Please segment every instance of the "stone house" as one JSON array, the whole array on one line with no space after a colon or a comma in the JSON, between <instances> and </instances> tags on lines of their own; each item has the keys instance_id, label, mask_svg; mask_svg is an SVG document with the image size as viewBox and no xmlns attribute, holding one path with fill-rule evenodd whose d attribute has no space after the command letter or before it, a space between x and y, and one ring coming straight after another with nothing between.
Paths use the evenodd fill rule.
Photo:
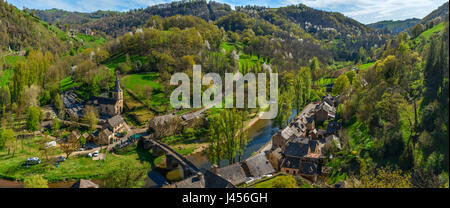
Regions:
<instances>
[{"instance_id":1,"label":"stone house","mask_svg":"<svg viewBox=\"0 0 450 208\"><path fill-rule=\"evenodd\" d=\"M308 179L315 181L322 173L323 158L321 154L321 149L324 145L317 140L312 140L305 138L296 138L291 140L284 150L285 157L280 167L280 171L289 174L295 175L299 175Z\"/></svg>"},{"instance_id":2,"label":"stone house","mask_svg":"<svg viewBox=\"0 0 450 208\"><path fill-rule=\"evenodd\" d=\"M94 97L87 103L96 107L101 115L111 116L120 115L123 111L123 92L120 86L120 84L118 76L116 76L115 90L112 93L112 98L104 97Z\"/></svg>"},{"instance_id":3,"label":"stone house","mask_svg":"<svg viewBox=\"0 0 450 208\"><path fill-rule=\"evenodd\" d=\"M235 186L225 179L212 172L208 170L203 173L199 172L195 175L170 185L162 186L165 188L235 188Z\"/></svg>"},{"instance_id":4,"label":"stone house","mask_svg":"<svg viewBox=\"0 0 450 208\"><path fill-rule=\"evenodd\" d=\"M124 119L119 115L117 115L113 117L109 119L108 119L104 127L109 129L112 132L116 134L116 133L120 133L128 130L128 126Z\"/></svg>"},{"instance_id":5,"label":"stone house","mask_svg":"<svg viewBox=\"0 0 450 208\"><path fill-rule=\"evenodd\" d=\"M280 166L283 160L283 156L281 148L280 149L279 147L274 150L268 152L267 154L267 158L271 164L274 169L278 171L280 170Z\"/></svg>"},{"instance_id":6,"label":"stone house","mask_svg":"<svg viewBox=\"0 0 450 208\"><path fill-rule=\"evenodd\" d=\"M331 120L335 118L336 111L334 107L330 106L327 102L322 102L316 106L315 110L314 119L315 117L315 122L322 122L327 120Z\"/></svg>"},{"instance_id":7,"label":"stone house","mask_svg":"<svg viewBox=\"0 0 450 208\"><path fill-rule=\"evenodd\" d=\"M302 123L301 119L297 118L286 127L282 130L278 131L272 138L272 140L274 148L280 147L283 148L289 140L289 139L297 137L305 137L307 132L307 127L306 125Z\"/></svg>"},{"instance_id":8,"label":"stone house","mask_svg":"<svg viewBox=\"0 0 450 208\"><path fill-rule=\"evenodd\" d=\"M114 139L114 133L109 130L110 129L104 128L106 129L101 130L98 134L97 144L102 145L108 145L112 143Z\"/></svg>"},{"instance_id":9,"label":"stone house","mask_svg":"<svg viewBox=\"0 0 450 208\"><path fill-rule=\"evenodd\" d=\"M235 186L236 186L245 182L246 182L248 177L241 165L240 163L234 163L236 164L229 165L224 167L213 169L213 173L214 173L221 177L225 179Z\"/></svg>"},{"instance_id":10,"label":"stone house","mask_svg":"<svg viewBox=\"0 0 450 208\"><path fill-rule=\"evenodd\" d=\"M267 158L265 154L266 153L259 153L249 158L242 162L242 166L243 166L245 172L247 172L250 176L258 178L271 174L275 172L274 168Z\"/></svg>"}]
</instances>

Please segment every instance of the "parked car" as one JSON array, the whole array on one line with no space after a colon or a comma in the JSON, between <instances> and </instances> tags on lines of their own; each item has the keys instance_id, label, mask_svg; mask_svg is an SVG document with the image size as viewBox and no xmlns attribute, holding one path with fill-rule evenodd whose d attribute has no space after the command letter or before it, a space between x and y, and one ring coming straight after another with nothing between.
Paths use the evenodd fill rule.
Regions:
<instances>
[{"instance_id":1,"label":"parked car","mask_svg":"<svg viewBox=\"0 0 450 208\"><path fill-rule=\"evenodd\" d=\"M92 153L88 153L87 157L92 157Z\"/></svg>"},{"instance_id":2,"label":"parked car","mask_svg":"<svg viewBox=\"0 0 450 208\"><path fill-rule=\"evenodd\" d=\"M100 154L98 152L94 152L93 155L93 157L96 157Z\"/></svg>"},{"instance_id":3,"label":"parked car","mask_svg":"<svg viewBox=\"0 0 450 208\"><path fill-rule=\"evenodd\" d=\"M34 157L32 158L28 158L26 162L26 165L33 165L40 164L41 162L41 161L38 157Z\"/></svg>"}]
</instances>

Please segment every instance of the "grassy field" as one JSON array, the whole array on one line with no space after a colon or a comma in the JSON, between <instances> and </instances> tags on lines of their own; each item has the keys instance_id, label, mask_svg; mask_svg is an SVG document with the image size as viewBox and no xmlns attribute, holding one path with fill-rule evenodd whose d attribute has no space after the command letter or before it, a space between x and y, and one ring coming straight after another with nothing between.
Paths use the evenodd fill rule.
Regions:
<instances>
[{"instance_id":1,"label":"grassy field","mask_svg":"<svg viewBox=\"0 0 450 208\"><path fill-rule=\"evenodd\" d=\"M277 188L274 186L274 182L277 180L287 177L291 177L292 176L284 175L280 175L267 179L266 177L264 180L264 178L252 185L247 188ZM312 188L312 186L307 183L305 183L300 187L297 188Z\"/></svg>"},{"instance_id":2,"label":"grassy field","mask_svg":"<svg viewBox=\"0 0 450 208\"><path fill-rule=\"evenodd\" d=\"M108 60L107 59L104 63L104 65L111 69L116 69L119 63L127 62L126 61L126 54L121 54L110 57ZM143 64L147 61L145 57L140 56L136 55L130 55L130 61L133 63L138 60Z\"/></svg>"},{"instance_id":3,"label":"grassy field","mask_svg":"<svg viewBox=\"0 0 450 208\"><path fill-rule=\"evenodd\" d=\"M323 77L318 80L318 85L320 86L324 86L335 82L336 78L325 78Z\"/></svg>"},{"instance_id":4,"label":"grassy field","mask_svg":"<svg viewBox=\"0 0 450 208\"><path fill-rule=\"evenodd\" d=\"M71 77L66 77L65 79L61 80L60 85L60 91L62 92L72 89L74 87L75 87L79 86L79 83L75 83L72 79Z\"/></svg>"},{"instance_id":5,"label":"grassy field","mask_svg":"<svg viewBox=\"0 0 450 208\"><path fill-rule=\"evenodd\" d=\"M372 62L370 63L362 64L360 67L361 71L363 69L366 69L374 65L375 63L376 62Z\"/></svg>"},{"instance_id":6,"label":"grassy field","mask_svg":"<svg viewBox=\"0 0 450 208\"><path fill-rule=\"evenodd\" d=\"M256 57L258 56L252 55L254 56L246 54L241 51L240 48L243 48L243 44L241 43L235 43L237 44L225 42L221 44L221 49L225 49L227 58L228 58L230 54L233 50L237 50L235 51L239 52L239 62L241 67L240 70L242 70L242 66L243 66L248 63L248 66L249 68L259 63L261 66L264 62L265 61L261 58Z\"/></svg>"},{"instance_id":7,"label":"grassy field","mask_svg":"<svg viewBox=\"0 0 450 208\"><path fill-rule=\"evenodd\" d=\"M428 40L431 36L440 32L444 29L444 22L441 22L441 23L428 30L424 31L420 36L421 36Z\"/></svg>"},{"instance_id":8,"label":"grassy field","mask_svg":"<svg viewBox=\"0 0 450 208\"><path fill-rule=\"evenodd\" d=\"M137 146L131 146L128 150L122 151L121 155L108 154L105 160L99 161L95 161L90 158L81 156L79 157L71 157L57 167L50 162L46 161L39 151L35 143L40 138L34 138L24 141L24 150L20 148L13 159L6 151L0 151L0 177L12 180L22 180L27 177L34 174L41 174L48 180L52 182L76 179L96 179L100 178L105 174L113 170L122 168L119 166L122 162L131 163L139 163L150 166L149 168L162 163L163 157L153 158L150 152L136 147ZM33 166L27 168L22 164L30 157L40 157L43 163ZM60 154L60 152L56 152L55 154Z\"/></svg>"},{"instance_id":9,"label":"grassy field","mask_svg":"<svg viewBox=\"0 0 450 208\"><path fill-rule=\"evenodd\" d=\"M423 32L417 37L411 41L412 47L412 48L416 48L418 46L422 45L426 46L430 44L429 43L431 39L432 36L439 33L440 32L444 29L444 24L443 22ZM422 41L425 41L425 43L422 43Z\"/></svg>"},{"instance_id":10,"label":"grassy field","mask_svg":"<svg viewBox=\"0 0 450 208\"><path fill-rule=\"evenodd\" d=\"M78 41L82 41L84 43L84 47L89 48L95 48L100 46L104 44L106 41L103 37L99 37L88 35L80 34L76 34L76 38Z\"/></svg>"},{"instance_id":11,"label":"grassy field","mask_svg":"<svg viewBox=\"0 0 450 208\"><path fill-rule=\"evenodd\" d=\"M13 70L3 70L1 71L0 72L0 87L4 86L8 84L13 74Z\"/></svg>"},{"instance_id":12,"label":"grassy field","mask_svg":"<svg viewBox=\"0 0 450 208\"><path fill-rule=\"evenodd\" d=\"M122 86L128 90L137 97L138 101L132 95L127 92L124 95L125 103L129 109L128 113L136 116L140 123L146 123L152 116L153 118L155 112L163 113L170 109L168 96L162 92L162 86L155 80L160 76L156 73L151 72L147 73L133 74L124 76L121 80ZM150 97L146 97L144 91L146 86L150 86L153 90Z\"/></svg>"}]
</instances>

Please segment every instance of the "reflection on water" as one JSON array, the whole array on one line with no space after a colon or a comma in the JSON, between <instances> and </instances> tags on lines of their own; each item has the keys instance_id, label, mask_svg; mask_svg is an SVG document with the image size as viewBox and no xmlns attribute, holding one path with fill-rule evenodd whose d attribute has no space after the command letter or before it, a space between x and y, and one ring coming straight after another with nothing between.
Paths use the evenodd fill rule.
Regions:
<instances>
[{"instance_id":1,"label":"reflection on water","mask_svg":"<svg viewBox=\"0 0 450 208\"><path fill-rule=\"evenodd\" d=\"M247 130L250 140L246 148L243 153L242 160L249 158L255 152L262 148L266 143L270 141L271 137L277 132L279 128L275 126L272 120L260 119L253 125ZM204 153L197 153L186 157L200 169L206 170L211 168L211 164ZM219 163L220 168L229 164L228 160L224 159ZM294 118L297 113L298 112L294 109L289 119L290 121Z\"/></svg>"},{"instance_id":2,"label":"reflection on water","mask_svg":"<svg viewBox=\"0 0 450 208\"><path fill-rule=\"evenodd\" d=\"M250 140L245 150L244 149L242 160L244 160L248 158L255 152L265 145L278 130L278 127L274 126L272 120L259 119L253 126L248 129L248 135ZM164 169L160 168L156 168L149 172L146 181L146 185L143 187L150 188L159 188L169 180L165 178L173 179L168 181L171 182L178 180L181 175L182 178L183 172L180 167L172 171L168 171ZM196 165L199 169L206 170L211 168L211 164L207 158L204 152L197 153L187 156L187 159ZM0 188L22 188L23 184L19 182L0 179ZM67 188L71 186L75 181L70 182L64 182L50 183L48 187L55 188ZM228 160L224 159L225 160L220 161L219 166L222 167L228 165ZM296 110L293 110L289 120L293 119L297 112ZM94 183L100 184L101 181L94 181Z\"/></svg>"}]
</instances>

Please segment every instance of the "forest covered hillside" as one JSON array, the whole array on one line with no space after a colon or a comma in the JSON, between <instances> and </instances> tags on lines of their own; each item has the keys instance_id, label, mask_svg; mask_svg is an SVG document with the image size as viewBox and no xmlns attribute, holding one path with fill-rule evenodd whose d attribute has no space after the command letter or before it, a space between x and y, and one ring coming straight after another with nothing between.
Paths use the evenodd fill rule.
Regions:
<instances>
[{"instance_id":1,"label":"forest covered hillside","mask_svg":"<svg viewBox=\"0 0 450 208\"><path fill-rule=\"evenodd\" d=\"M323 11L302 4L271 8L260 6L244 6L233 9L229 5L205 0L186 0L126 11L70 12L58 9L43 10L21 9L0 0L0 178L28 185L35 176L44 183L83 179L101 180L101 187L125 188L146 186L150 170L155 170L165 181L161 185L179 185L193 180L171 168L171 158L146 144L160 145L180 158L194 155L204 167L243 169L228 174L234 176L238 171L243 179L229 181L222 175L227 187L339 187L374 188L448 187L449 182L449 38L448 2L421 20L387 21L367 26L340 13ZM223 81L228 73L257 74L262 75L277 74L277 116L269 122L257 125L267 107L250 107L249 102L234 108L191 107L191 102L182 100L189 107L176 108L170 102L170 95L179 88L172 80L174 73L182 73L192 81L196 64L201 66L201 74L213 74ZM248 96L252 84L263 90L259 78L243 85L244 96ZM269 173L250 172L252 158L256 166L263 165ZM37 156L43 163L23 165ZM211 90L205 83L199 89L201 93ZM189 101L196 96L188 90ZM57 144L51 149L47 148L48 142ZM196 168L188 168L197 178ZM226 95L235 99L242 94ZM54 161L63 155L64 161ZM99 154L106 154L102 160Z\"/></svg>"},{"instance_id":2,"label":"forest covered hillside","mask_svg":"<svg viewBox=\"0 0 450 208\"><path fill-rule=\"evenodd\" d=\"M120 36L127 32L131 31L133 27L138 28L144 26L148 19L153 15L168 17L176 15L187 15L196 16L208 21L217 21L219 27L223 27L222 22L235 18L241 26L237 28L233 28L233 32L244 32L247 26L243 26L242 24L260 24L251 29L259 35L284 39L293 38L304 40L308 40L311 36L320 41L322 46L332 52L332 56L341 60L354 60L360 58L358 54L361 48L368 53L376 46L382 45L387 38L383 33L373 30L358 22L339 13L321 11L302 5L290 6L273 9L256 6L237 7L234 12L229 5L211 1L198 0L194 1L183 1L151 6L144 9L137 9L121 13L99 11L92 13L67 12L58 10L30 10L43 19L50 21L54 24L67 25L74 28L89 28L93 30L100 31L114 37ZM285 33L281 35L278 31ZM280 29L272 29L276 27Z\"/></svg>"},{"instance_id":3,"label":"forest covered hillside","mask_svg":"<svg viewBox=\"0 0 450 208\"><path fill-rule=\"evenodd\" d=\"M376 22L377 23L368 24L367 26L374 29L380 30L384 30L384 31L393 33L398 34L402 32L407 29L412 27L421 21L421 19L413 18L410 19L393 21L394 20L392 20Z\"/></svg>"},{"instance_id":4,"label":"forest covered hillside","mask_svg":"<svg viewBox=\"0 0 450 208\"><path fill-rule=\"evenodd\" d=\"M54 52L63 52L66 48L64 41L67 35L56 27L55 27L33 15L22 11L13 6L8 4L1 0L0 3L0 51L9 51L7 50L18 51L25 50L31 48L40 48L43 50L48 50Z\"/></svg>"}]
</instances>

